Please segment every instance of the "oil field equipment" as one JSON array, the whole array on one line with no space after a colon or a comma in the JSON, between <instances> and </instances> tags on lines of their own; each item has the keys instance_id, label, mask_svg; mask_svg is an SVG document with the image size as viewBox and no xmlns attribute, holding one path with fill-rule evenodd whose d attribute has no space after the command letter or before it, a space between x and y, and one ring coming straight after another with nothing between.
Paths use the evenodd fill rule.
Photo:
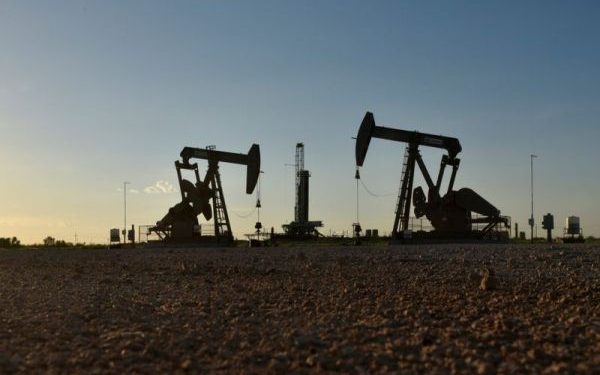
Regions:
<instances>
[{"instance_id":1,"label":"oil field equipment","mask_svg":"<svg viewBox=\"0 0 600 375\"><path fill-rule=\"evenodd\" d=\"M241 154L219 151L213 146L202 148L185 147L180 153L181 159L175 162L182 201L169 209L168 213L150 229L166 242L218 243L228 245L233 243L233 235L224 197L219 170L219 162L247 165L246 188L246 194L252 194L257 184L260 172L260 152L259 145L253 144L247 154ZM201 180L197 163L191 164L189 159L207 159L208 167L204 179ZM214 232L208 234L204 234L198 220L201 213L207 221L213 220ZM192 171L195 176L195 183L182 178L182 170Z\"/></svg>"},{"instance_id":2,"label":"oil field equipment","mask_svg":"<svg viewBox=\"0 0 600 375\"><path fill-rule=\"evenodd\" d=\"M316 228L322 227L322 221L309 221L309 182L310 172L304 169L304 143L297 143L296 147L295 162L295 196L294 221L288 224L282 225L286 237L298 239L316 237L320 235Z\"/></svg>"},{"instance_id":3,"label":"oil field equipment","mask_svg":"<svg viewBox=\"0 0 600 375\"><path fill-rule=\"evenodd\" d=\"M581 243L585 242L582 229L580 223L580 218L577 216L570 216L566 218L566 222L565 224L563 242L568 243Z\"/></svg>"},{"instance_id":4,"label":"oil field equipment","mask_svg":"<svg viewBox=\"0 0 600 375\"><path fill-rule=\"evenodd\" d=\"M552 242L552 231L554 228L554 218L552 214L548 213L543 217L542 226L547 232L547 242Z\"/></svg>"},{"instance_id":5,"label":"oil field equipment","mask_svg":"<svg viewBox=\"0 0 600 375\"><path fill-rule=\"evenodd\" d=\"M377 138L407 143L401 174L401 182L397 200L394 224L392 230L392 240L420 239L417 235L427 239L480 239L500 236L508 238L506 228L510 227L510 218L501 215L498 209L470 188L463 188L456 191L453 188L460 161L457 156L462 150L459 140L455 138L378 126L376 126L373 113L367 112L359 128L355 146L355 155L357 168L363 165L371 138ZM440 170L434 182L424 163L419 150L420 146L432 147L446 150L447 154L442 157ZM431 223L434 230L428 233L412 233L409 227L410 209L414 201L414 213L417 218L426 217ZM413 188L415 169L417 164L427 185L428 191L426 195L422 187ZM442 196L440 191L445 170L448 165L452 168L450 179L446 193ZM482 230L473 227L482 224ZM500 232L500 225L504 231Z\"/></svg>"}]
</instances>

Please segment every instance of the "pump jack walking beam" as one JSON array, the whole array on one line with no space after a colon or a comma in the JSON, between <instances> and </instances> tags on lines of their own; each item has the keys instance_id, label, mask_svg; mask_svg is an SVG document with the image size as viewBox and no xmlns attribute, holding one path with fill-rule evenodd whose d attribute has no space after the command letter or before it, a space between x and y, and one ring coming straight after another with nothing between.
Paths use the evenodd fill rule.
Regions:
<instances>
[{"instance_id":1,"label":"pump jack walking beam","mask_svg":"<svg viewBox=\"0 0 600 375\"><path fill-rule=\"evenodd\" d=\"M189 164L190 158L204 159L214 163L222 162L245 165L247 166L246 194L251 194L256 186L260 172L260 152L259 145L253 144L247 154L241 154L214 150L207 148L204 149L188 147L184 147L180 154L184 164Z\"/></svg>"}]
</instances>

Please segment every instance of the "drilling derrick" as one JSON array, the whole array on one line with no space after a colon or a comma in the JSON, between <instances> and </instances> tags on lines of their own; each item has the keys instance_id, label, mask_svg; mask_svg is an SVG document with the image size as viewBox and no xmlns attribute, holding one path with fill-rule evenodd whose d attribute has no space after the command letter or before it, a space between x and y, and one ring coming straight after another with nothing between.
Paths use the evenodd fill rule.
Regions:
<instances>
[{"instance_id":1,"label":"drilling derrick","mask_svg":"<svg viewBox=\"0 0 600 375\"><path fill-rule=\"evenodd\" d=\"M304 147L303 143L297 143L296 147L295 162L295 210L294 217L296 222L301 222L300 215L300 204L301 199L300 195L300 185L301 183L300 172L304 170Z\"/></svg>"},{"instance_id":2,"label":"drilling derrick","mask_svg":"<svg viewBox=\"0 0 600 375\"><path fill-rule=\"evenodd\" d=\"M295 194L294 221L288 224L282 226L287 237L297 239L316 237L321 234L315 229L322 226L322 221L309 221L309 182L310 172L304 169L304 143L297 143L295 157Z\"/></svg>"}]
</instances>

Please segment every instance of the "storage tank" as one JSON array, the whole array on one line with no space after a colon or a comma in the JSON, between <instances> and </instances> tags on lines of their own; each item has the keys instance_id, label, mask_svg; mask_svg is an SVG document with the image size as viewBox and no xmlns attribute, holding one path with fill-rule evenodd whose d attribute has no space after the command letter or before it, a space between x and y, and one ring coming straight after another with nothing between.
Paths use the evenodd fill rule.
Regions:
<instances>
[{"instance_id":1,"label":"storage tank","mask_svg":"<svg viewBox=\"0 0 600 375\"><path fill-rule=\"evenodd\" d=\"M120 230L117 228L112 228L114 229L110 229L110 242L120 242L121 240L120 234Z\"/></svg>"},{"instance_id":2,"label":"storage tank","mask_svg":"<svg viewBox=\"0 0 600 375\"><path fill-rule=\"evenodd\" d=\"M566 225L567 233L571 235L579 235L580 233L580 218L576 216L568 216L566 220Z\"/></svg>"}]
</instances>

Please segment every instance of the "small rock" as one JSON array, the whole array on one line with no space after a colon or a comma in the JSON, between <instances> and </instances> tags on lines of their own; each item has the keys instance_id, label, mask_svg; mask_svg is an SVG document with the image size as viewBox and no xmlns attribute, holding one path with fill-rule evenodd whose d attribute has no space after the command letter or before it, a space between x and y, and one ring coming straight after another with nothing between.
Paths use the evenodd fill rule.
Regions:
<instances>
[{"instance_id":1,"label":"small rock","mask_svg":"<svg viewBox=\"0 0 600 375\"><path fill-rule=\"evenodd\" d=\"M490 268L485 268L482 274L482 278L480 284L480 289L486 291L488 291L496 289L496 284L497 284L494 270Z\"/></svg>"},{"instance_id":2,"label":"small rock","mask_svg":"<svg viewBox=\"0 0 600 375\"><path fill-rule=\"evenodd\" d=\"M303 349L309 348L312 347L322 347L326 344L317 336L313 335L302 335L295 338L295 343L298 348Z\"/></svg>"},{"instance_id":3,"label":"small rock","mask_svg":"<svg viewBox=\"0 0 600 375\"><path fill-rule=\"evenodd\" d=\"M477 374L484 375L490 373L490 367L487 363L483 362L479 362L477 365L476 370Z\"/></svg>"},{"instance_id":4,"label":"small rock","mask_svg":"<svg viewBox=\"0 0 600 375\"><path fill-rule=\"evenodd\" d=\"M317 364L317 359L316 355L311 355L307 357L305 362L308 366L313 367Z\"/></svg>"},{"instance_id":5,"label":"small rock","mask_svg":"<svg viewBox=\"0 0 600 375\"><path fill-rule=\"evenodd\" d=\"M180 367L183 369L187 369L191 367L192 361L189 359L185 359L180 365Z\"/></svg>"}]
</instances>

